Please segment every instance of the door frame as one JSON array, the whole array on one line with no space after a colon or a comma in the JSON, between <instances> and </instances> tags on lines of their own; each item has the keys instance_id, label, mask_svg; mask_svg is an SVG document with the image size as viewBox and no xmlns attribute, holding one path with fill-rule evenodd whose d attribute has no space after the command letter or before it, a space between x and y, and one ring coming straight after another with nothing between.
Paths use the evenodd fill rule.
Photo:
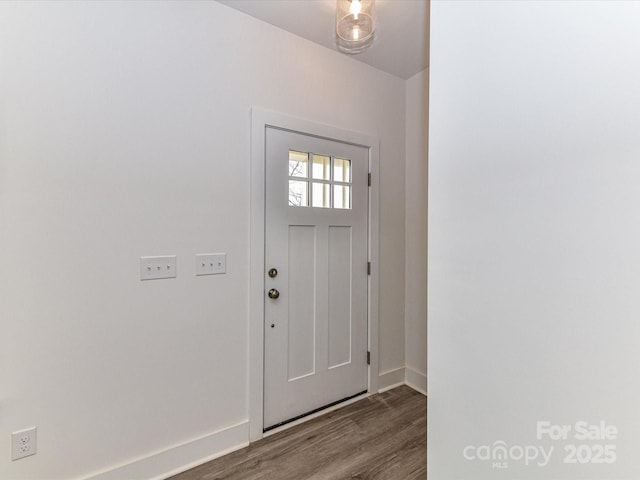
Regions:
<instances>
[{"instance_id":1,"label":"door frame","mask_svg":"<svg viewBox=\"0 0 640 480\"><path fill-rule=\"evenodd\" d=\"M259 108L253 106L251 114L250 251L249 330L249 347L248 358L249 378L248 393L249 415L249 434L251 442L261 439L263 434L264 368L264 356L265 228L265 166L266 128L271 127L361 146L369 149L369 171L372 177L371 185L369 189L368 240L369 260L371 264L371 274L368 278L368 349L370 353L370 365L368 365L368 394L376 393L378 389L378 283L379 263L378 259L379 243L379 144L378 137L322 124Z\"/></svg>"}]
</instances>

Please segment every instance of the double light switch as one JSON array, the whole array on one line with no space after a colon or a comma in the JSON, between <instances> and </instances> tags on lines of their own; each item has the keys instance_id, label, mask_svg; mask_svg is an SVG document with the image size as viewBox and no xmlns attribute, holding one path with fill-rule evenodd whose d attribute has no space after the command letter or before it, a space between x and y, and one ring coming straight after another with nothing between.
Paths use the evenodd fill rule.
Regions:
<instances>
[{"instance_id":1,"label":"double light switch","mask_svg":"<svg viewBox=\"0 0 640 480\"><path fill-rule=\"evenodd\" d=\"M170 255L168 256L150 256L140 257L140 280L146 280L172 278L177 277L177 259L176 255ZM226 274L226 254L223 253L219 254L196 254L196 276L207 275L222 274Z\"/></svg>"}]
</instances>

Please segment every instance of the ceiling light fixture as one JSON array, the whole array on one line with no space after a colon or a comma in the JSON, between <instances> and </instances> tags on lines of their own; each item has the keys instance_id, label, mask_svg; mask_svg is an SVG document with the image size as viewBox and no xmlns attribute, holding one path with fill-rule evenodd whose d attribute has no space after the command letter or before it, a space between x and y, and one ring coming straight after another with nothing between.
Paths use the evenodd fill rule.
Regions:
<instances>
[{"instance_id":1,"label":"ceiling light fixture","mask_svg":"<svg viewBox=\"0 0 640 480\"><path fill-rule=\"evenodd\" d=\"M375 0L337 0L336 17L336 38L338 49L344 53L355 54L362 52L372 44L374 38L375 28Z\"/></svg>"}]
</instances>

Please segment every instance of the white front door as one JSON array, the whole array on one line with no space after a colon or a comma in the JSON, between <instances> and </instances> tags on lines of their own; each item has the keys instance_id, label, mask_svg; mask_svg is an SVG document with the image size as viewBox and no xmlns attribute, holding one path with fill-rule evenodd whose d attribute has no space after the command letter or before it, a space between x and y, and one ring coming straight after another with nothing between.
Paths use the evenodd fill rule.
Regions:
<instances>
[{"instance_id":1,"label":"white front door","mask_svg":"<svg viewBox=\"0 0 640 480\"><path fill-rule=\"evenodd\" d=\"M264 429L268 429L347 398L367 391L367 330L368 188L367 180L369 153L367 148L269 127L266 133L265 292Z\"/></svg>"}]
</instances>

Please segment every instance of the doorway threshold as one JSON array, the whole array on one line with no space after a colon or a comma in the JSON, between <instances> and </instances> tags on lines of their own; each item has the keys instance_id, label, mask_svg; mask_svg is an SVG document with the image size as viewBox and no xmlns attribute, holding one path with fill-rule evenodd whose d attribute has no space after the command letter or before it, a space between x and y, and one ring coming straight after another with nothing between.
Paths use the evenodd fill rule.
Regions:
<instances>
[{"instance_id":1,"label":"doorway threshold","mask_svg":"<svg viewBox=\"0 0 640 480\"><path fill-rule=\"evenodd\" d=\"M292 418L269 427L263 429L263 434L269 432L269 434L276 433L282 430L286 426L293 426L292 423L300 423L301 420L308 420L308 417L317 416L316 414L323 414L340 407L345 406L353 401L358 400L369 392L365 390L355 394L334 402L328 404Z\"/></svg>"}]
</instances>

